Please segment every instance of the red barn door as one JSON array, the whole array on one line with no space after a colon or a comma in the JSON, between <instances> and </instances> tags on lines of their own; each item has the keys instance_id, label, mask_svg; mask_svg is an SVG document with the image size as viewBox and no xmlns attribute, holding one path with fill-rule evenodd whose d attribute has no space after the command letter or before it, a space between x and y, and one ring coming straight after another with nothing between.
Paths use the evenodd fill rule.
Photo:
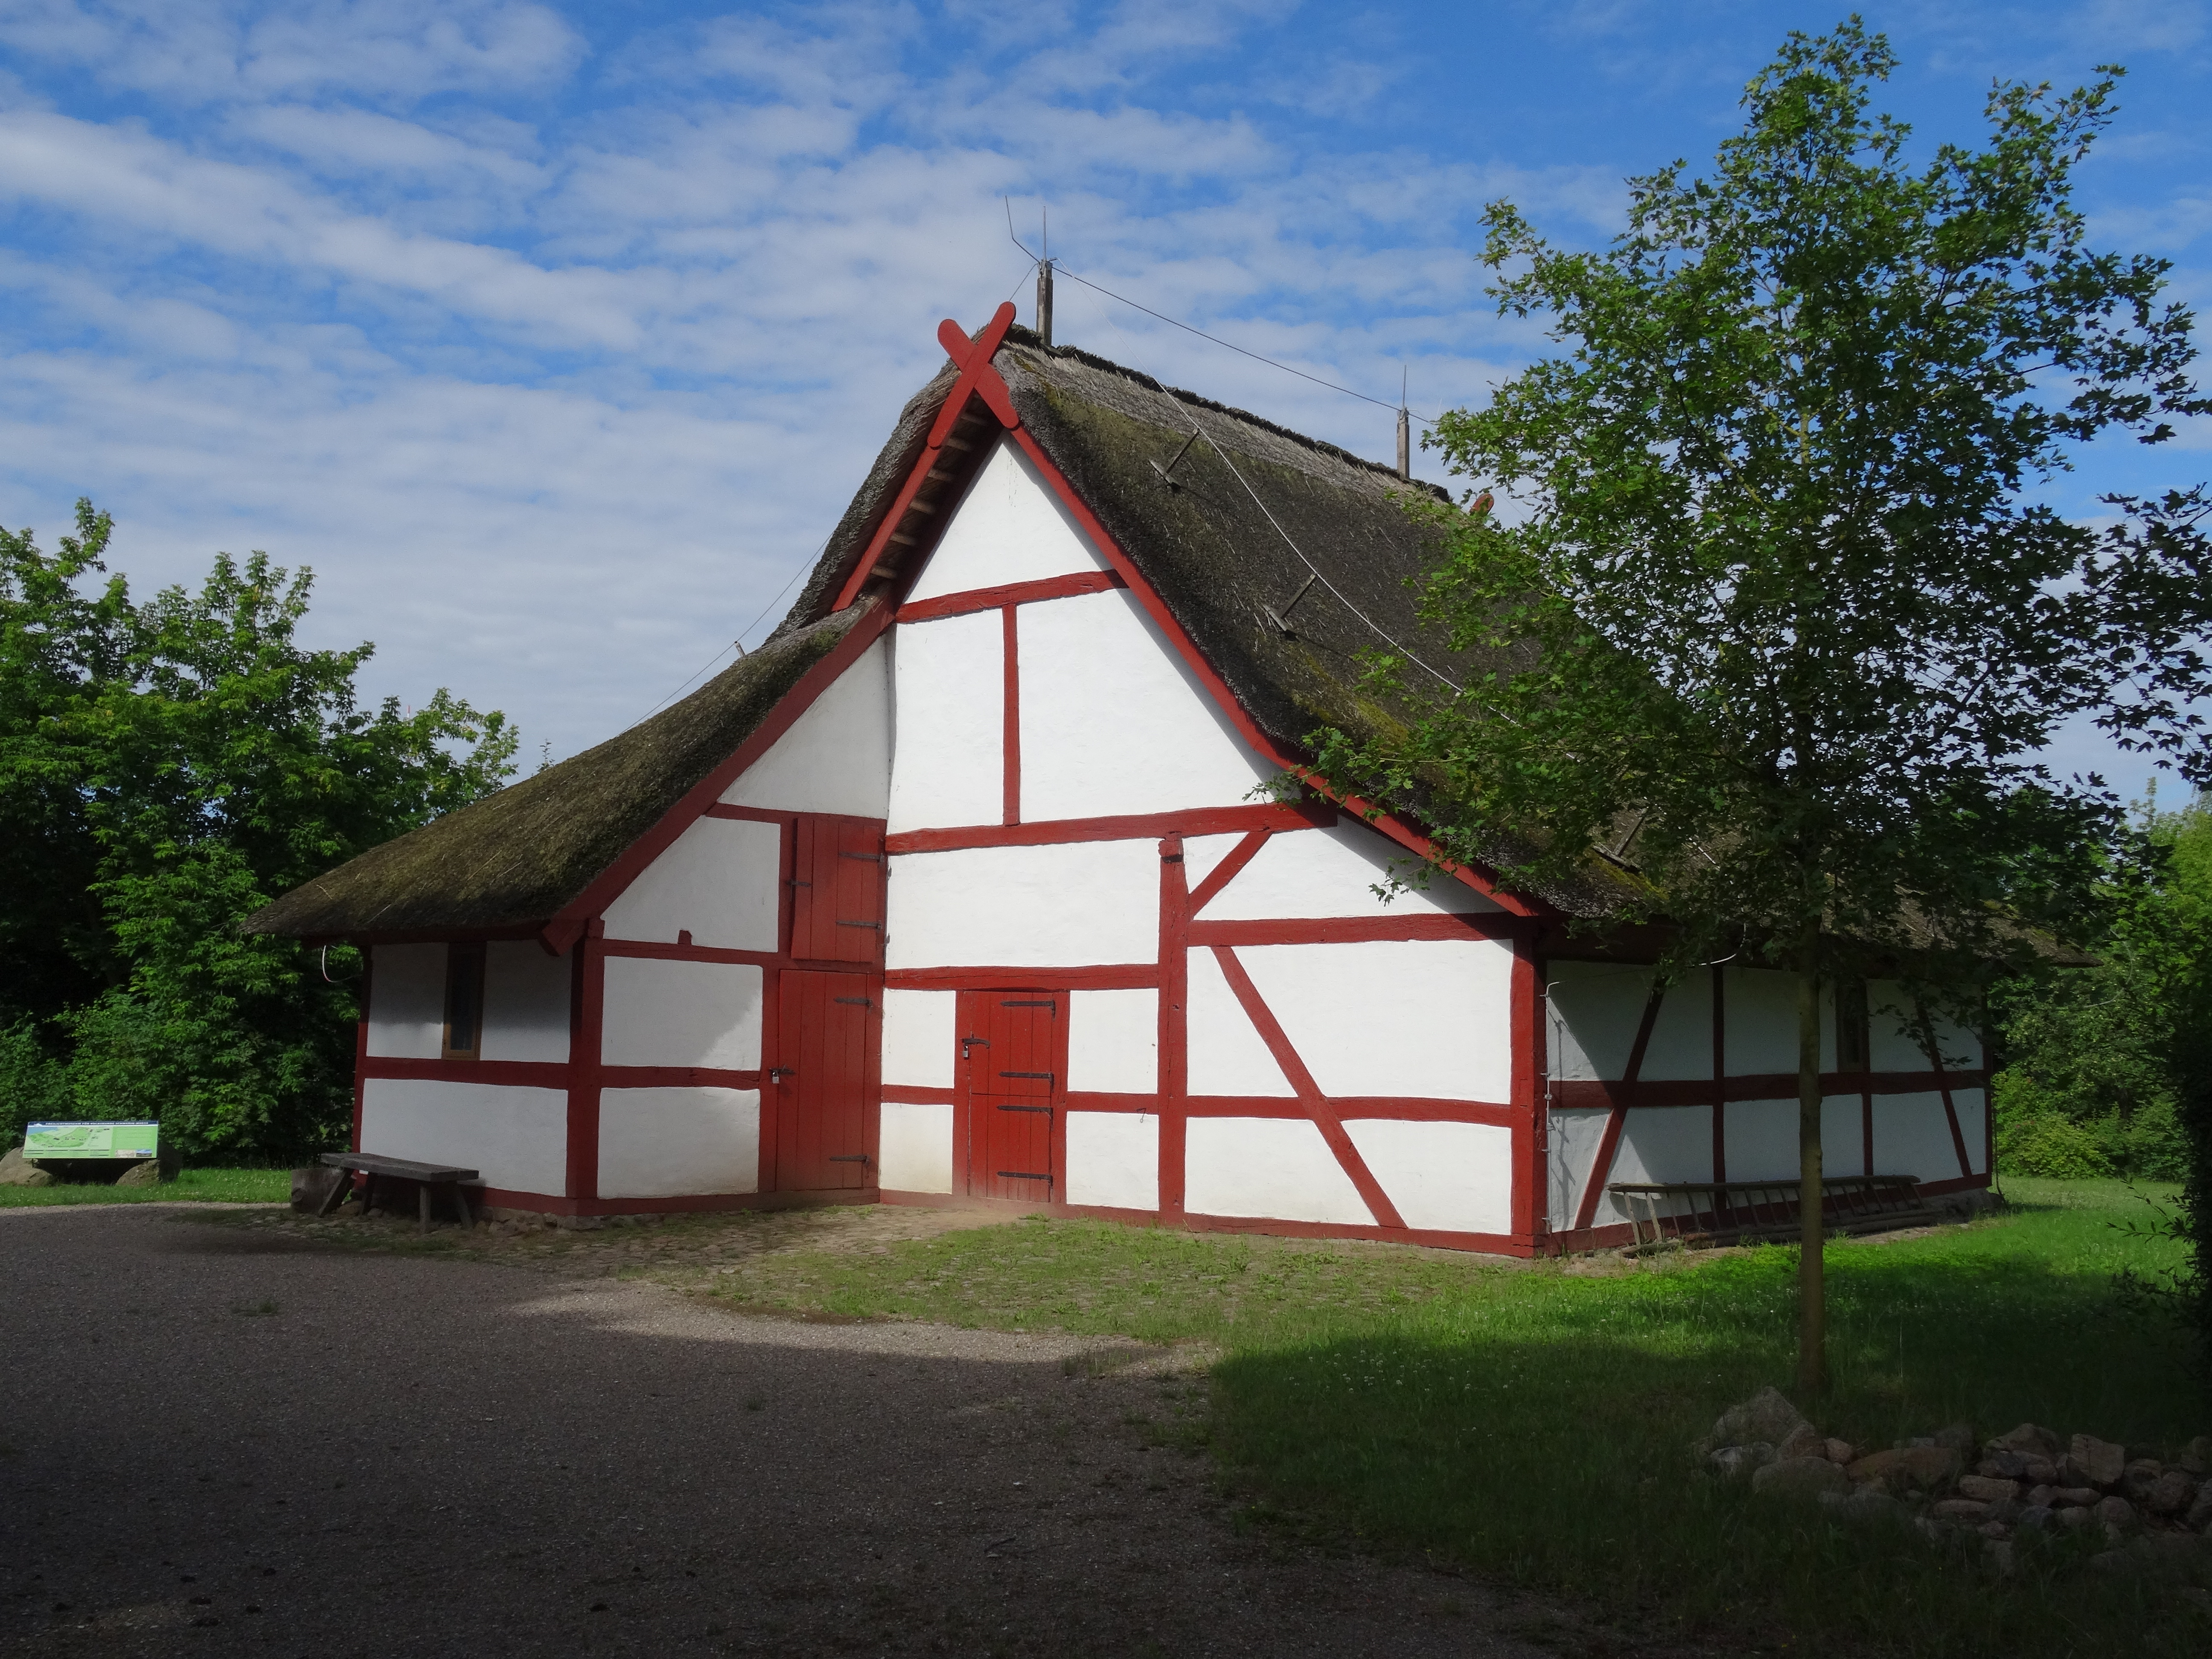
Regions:
<instances>
[{"instance_id":1,"label":"red barn door","mask_svg":"<svg viewBox=\"0 0 2212 1659\"><path fill-rule=\"evenodd\" d=\"M775 1190L798 1191L875 1188L877 1025L882 993L873 975L787 969L779 975L775 1062L763 1096L771 1121Z\"/></svg>"},{"instance_id":2,"label":"red barn door","mask_svg":"<svg viewBox=\"0 0 2212 1659\"><path fill-rule=\"evenodd\" d=\"M1066 994L1042 991L961 992L958 1006L967 1137L966 1190L969 1194L1042 1202L1057 1198L1057 1110L1065 1067Z\"/></svg>"}]
</instances>

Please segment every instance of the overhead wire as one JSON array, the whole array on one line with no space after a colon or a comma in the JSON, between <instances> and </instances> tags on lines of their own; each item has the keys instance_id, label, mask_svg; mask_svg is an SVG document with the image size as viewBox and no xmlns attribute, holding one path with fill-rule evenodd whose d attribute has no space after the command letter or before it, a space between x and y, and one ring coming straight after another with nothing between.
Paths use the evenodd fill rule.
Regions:
<instances>
[{"instance_id":1,"label":"overhead wire","mask_svg":"<svg viewBox=\"0 0 2212 1659\"><path fill-rule=\"evenodd\" d=\"M830 538L826 534L820 544L794 572L780 590L737 635L731 644L724 647L690 676L646 712L640 719L648 718L684 693L733 648L744 655L743 637L764 619L799 580L817 565Z\"/></svg>"}]
</instances>

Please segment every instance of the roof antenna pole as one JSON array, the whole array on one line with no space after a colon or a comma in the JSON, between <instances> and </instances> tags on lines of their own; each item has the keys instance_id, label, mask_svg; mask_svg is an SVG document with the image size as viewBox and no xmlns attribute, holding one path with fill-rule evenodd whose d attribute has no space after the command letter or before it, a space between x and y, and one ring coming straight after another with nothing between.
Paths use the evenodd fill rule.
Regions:
<instances>
[{"instance_id":1,"label":"roof antenna pole","mask_svg":"<svg viewBox=\"0 0 2212 1659\"><path fill-rule=\"evenodd\" d=\"M1042 243L1046 256L1039 259L1037 268L1035 315L1036 333L1046 348L1053 345L1054 306L1053 263L1048 255L1048 208L1044 210L1044 236Z\"/></svg>"},{"instance_id":2,"label":"roof antenna pole","mask_svg":"<svg viewBox=\"0 0 2212 1659\"><path fill-rule=\"evenodd\" d=\"M1200 431L1195 428L1164 468L1155 459L1151 465L1170 489L1178 488L1172 476L1173 471L1200 435Z\"/></svg>"},{"instance_id":3,"label":"roof antenna pole","mask_svg":"<svg viewBox=\"0 0 2212 1659\"><path fill-rule=\"evenodd\" d=\"M1402 480L1411 481L1411 451L1410 417L1406 398L1407 369L1401 364L1401 402L1397 415L1397 472Z\"/></svg>"}]
</instances>

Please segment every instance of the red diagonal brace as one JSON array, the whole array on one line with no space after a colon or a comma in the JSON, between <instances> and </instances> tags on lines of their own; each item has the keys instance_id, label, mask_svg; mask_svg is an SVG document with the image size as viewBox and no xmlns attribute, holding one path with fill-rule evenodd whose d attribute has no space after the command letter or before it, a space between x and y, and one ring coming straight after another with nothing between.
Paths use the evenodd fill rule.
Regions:
<instances>
[{"instance_id":1,"label":"red diagonal brace","mask_svg":"<svg viewBox=\"0 0 2212 1659\"><path fill-rule=\"evenodd\" d=\"M980 395L1009 430L1020 424L1008 390L991 362L1015 318L1015 306L1004 302L974 341L949 318L939 324L937 336L948 356L960 369L960 374L944 403L927 436L926 447L932 451L939 448L963 410L970 394Z\"/></svg>"}]
</instances>

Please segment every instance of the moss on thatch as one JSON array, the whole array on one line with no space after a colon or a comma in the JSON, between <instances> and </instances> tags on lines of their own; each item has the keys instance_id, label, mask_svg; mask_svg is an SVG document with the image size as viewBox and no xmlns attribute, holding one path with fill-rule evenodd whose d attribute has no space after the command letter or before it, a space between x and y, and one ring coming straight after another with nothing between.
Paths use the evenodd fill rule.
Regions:
<instances>
[{"instance_id":1,"label":"moss on thatch","mask_svg":"<svg viewBox=\"0 0 2212 1659\"><path fill-rule=\"evenodd\" d=\"M498 929L542 924L554 916L750 736L806 671L842 640L867 607L856 605L777 637L676 704L605 743L367 853L283 896L246 920L248 931L310 938Z\"/></svg>"}]
</instances>

